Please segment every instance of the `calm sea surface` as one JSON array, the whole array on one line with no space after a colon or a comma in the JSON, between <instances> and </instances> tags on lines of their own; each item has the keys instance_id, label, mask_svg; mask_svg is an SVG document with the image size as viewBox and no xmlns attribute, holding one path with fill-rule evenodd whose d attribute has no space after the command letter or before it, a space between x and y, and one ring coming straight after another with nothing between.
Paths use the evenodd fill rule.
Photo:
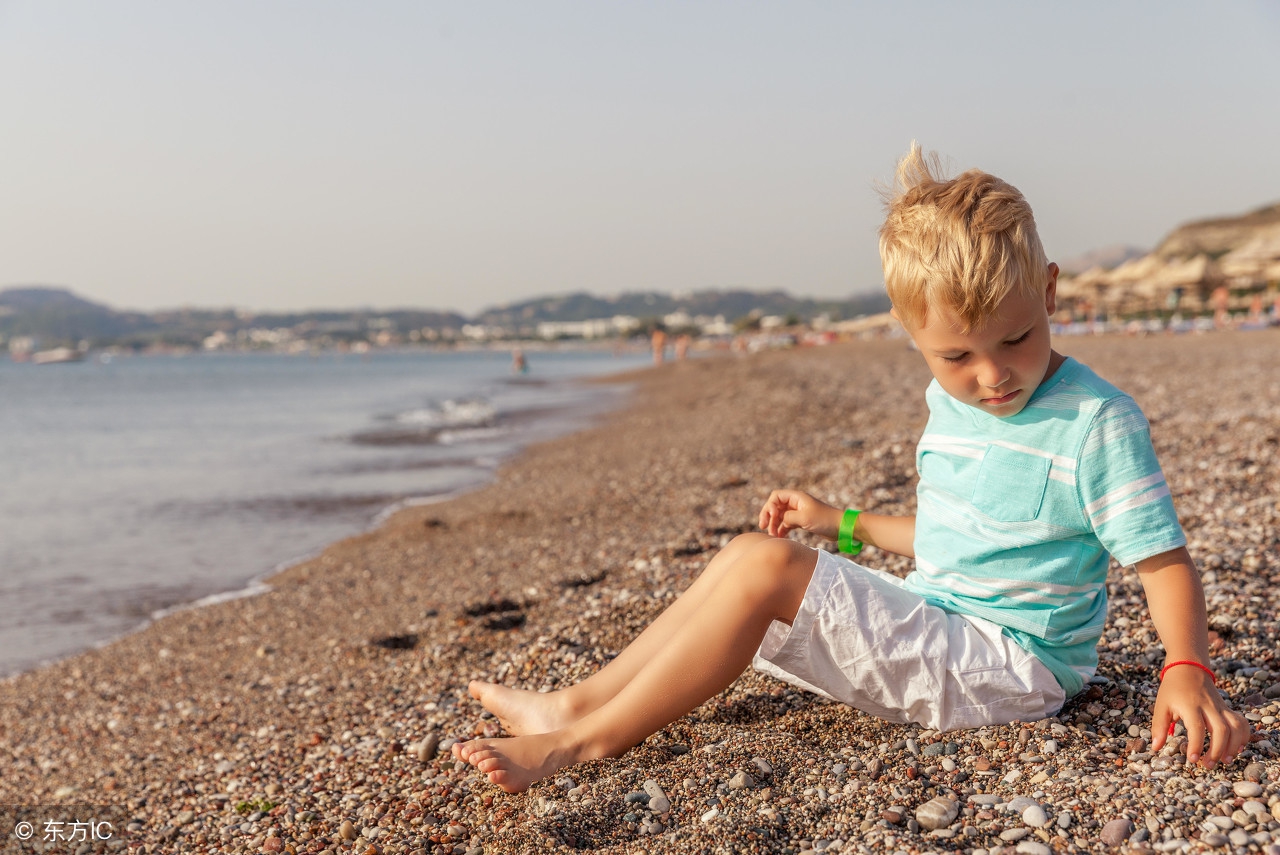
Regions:
<instances>
[{"instance_id":1,"label":"calm sea surface","mask_svg":"<svg viewBox=\"0 0 1280 855\"><path fill-rule=\"evenodd\" d=\"M324 356L226 355L130 358L45 366L0 361L0 676L73 653L137 628L161 610L244 589L255 579L370 525L380 513L400 502L445 496L486 482L499 462L529 442L571 430L618 402L621 388L575 383L575 379L634 368L648 361L644 354L532 352L528 374L512 377L508 354L405 352Z\"/></svg>"}]
</instances>

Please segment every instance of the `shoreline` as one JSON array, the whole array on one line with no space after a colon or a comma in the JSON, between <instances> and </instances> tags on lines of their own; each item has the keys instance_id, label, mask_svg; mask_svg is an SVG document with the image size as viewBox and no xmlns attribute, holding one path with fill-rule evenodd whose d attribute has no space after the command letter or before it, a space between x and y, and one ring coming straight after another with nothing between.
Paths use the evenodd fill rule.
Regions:
<instances>
[{"instance_id":1,"label":"shoreline","mask_svg":"<svg viewBox=\"0 0 1280 855\"><path fill-rule=\"evenodd\" d=\"M522 453L528 445L570 433L598 421L612 410L626 405L626 391L619 388L603 392L572 392L570 400L554 400L542 405L517 409L499 414L495 423L504 432L499 446L486 454L468 458L464 464L471 474L464 482L437 492L379 497L384 502L368 502L363 495L339 500L373 507L375 511L351 522L345 533L231 581L231 586L219 590L215 580L190 584L191 596L163 599L159 604L129 612L134 622L120 621L120 626L97 637L85 632L80 647L64 649L51 654L31 653L0 663L0 682L47 667L91 650L101 649L144 629L171 614L262 594L269 589L269 580L295 566L314 560L338 540L373 533L397 512L409 507L446 502L493 484L501 467ZM515 380L531 380L563 397L566 390L591 390L592 374L581 376L537 376ZM458 467L457 463L446 461L435 465ZM211 354L215 359L240 354ZM237 500L227 499L226 504L232 506ZM87 601L80 606L87 609L92 607ZM443 427L443 434L455 428ZM448 440L436 444L449 446Z\"/></svg>"},{"instance_id":2,"label":"shoreline","mask_svg":"<svg viewBox=\"0 0 1280 855\"><path fill-rule=\"evenodd\" d=\"M506 796L467 768L458 769L441 745L498 727L464 692L468 677L486 676L531 688L560 686L593 673L671 601L730 536L753 527L753 515L771 487L793 485L836 501L893 513L914 507L914 445L924 421L925 366L902 342L871 342L697 360L625 372L607 381L637 384L627 402L583 430L526 447L499 468L495 481L447 501L409 508L272 576L265 594L171 614L108 646L0 682L0 804L119 804L147 852L376 852L667 851L1005 851L1105 850L1119 820L1130 823L1122 840L1137 848L1191 837L1190 852L1216 845L1203 823L1258 800L1266 811L1280 801L1277 638L1280 511L1264 500L1280 493L1274 441L1280 441L1280 332L1190 338L1059 340L1058 345L1134 395L1144 409L1207 588L1220 684L1259 730L1248 757L1218 771L1186 770L1142 746L1155 677L1136 577L1116 570L1098 681L1051 720L942 735L881 721L748 672L723 693L616 760L580 764L518 796ZM936 797L953 798L960 814L934 832L917 824L916 810ZM657 816L625 797L652 779L663 788L672 810ZM1024 822L1016 799L1030 799L1051 818L1043 826ZM862 560L902 575L908 562L870 551ZM1280 843L1267 818L1247 833L1269 835L1258 851ZM738 772L753 776L750 786L733 785ZM1253 501L1249 519L1232 515Z\"/></svg>"}]
</instances>

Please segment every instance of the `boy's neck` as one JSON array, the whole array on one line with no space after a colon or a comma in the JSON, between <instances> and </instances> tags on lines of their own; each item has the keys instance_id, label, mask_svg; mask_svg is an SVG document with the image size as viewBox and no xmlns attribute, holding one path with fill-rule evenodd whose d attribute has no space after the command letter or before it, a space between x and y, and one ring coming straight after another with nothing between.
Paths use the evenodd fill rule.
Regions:
<instances>
[{"instance_id":1,"label":"boy's neck","mask_svg":"<svg viewBox=\"0 0 1280 855\"><path fill-rule=\"evenodd\" d=\"M1051 350L1051 356L1045 374L1040 383L1041 386L1048 381L1066 361L1066 357L1055 350Z\"/></svg>"}]
</instances>

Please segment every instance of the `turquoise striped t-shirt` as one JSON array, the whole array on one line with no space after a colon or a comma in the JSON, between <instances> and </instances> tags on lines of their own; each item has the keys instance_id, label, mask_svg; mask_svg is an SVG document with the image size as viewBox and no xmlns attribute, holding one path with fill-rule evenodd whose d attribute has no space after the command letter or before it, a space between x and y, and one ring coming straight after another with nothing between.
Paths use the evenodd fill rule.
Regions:
<instances>
[{"instance_id":1,"label":"turquoise striped t-shirt","mask_svg":"<svg viewBox=\"0 0 1280 855\"><path fill-rule=\"evenodd\" d=\"M916 570L906 578L906 586L945 610L982 617L1005 627L1012 638L1050 668L1068 696L1078 692L1097 668L1097 646L1106 616L1109 554L1125 567L1187 543L1150 440L1148 423L1133 399L1102 379L1086 366L1069 358L1036 390L1022 412L1000 419L950 397L935 380L925 393L931 416L917 449L918 501L915 535Z\"/></svg>"}]
</instances>

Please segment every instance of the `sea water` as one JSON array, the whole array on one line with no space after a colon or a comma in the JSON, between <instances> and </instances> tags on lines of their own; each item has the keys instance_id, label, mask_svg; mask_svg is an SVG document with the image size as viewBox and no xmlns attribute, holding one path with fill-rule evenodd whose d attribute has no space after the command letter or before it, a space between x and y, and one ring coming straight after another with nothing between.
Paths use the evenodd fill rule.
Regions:
<instances>
[{"instance_id":1,"label":"sea water","mask_svg":"<svg viewBox=\"0 0 1280 855\"><path fill-rule=\"evenodd\" d=\"M402 503L443 497L484 484L500 462L528 443L579 427L619 399L621 387L576 381L643 365L642 353L533 352L527 373L514 375L506 352L403 352L302 356L222 354L121 358L46 366L0 362L0 677L85 649L135 629L161 611L248 588L270 572L370 526L379 514Z\"/></svg>"}]
</instances>

